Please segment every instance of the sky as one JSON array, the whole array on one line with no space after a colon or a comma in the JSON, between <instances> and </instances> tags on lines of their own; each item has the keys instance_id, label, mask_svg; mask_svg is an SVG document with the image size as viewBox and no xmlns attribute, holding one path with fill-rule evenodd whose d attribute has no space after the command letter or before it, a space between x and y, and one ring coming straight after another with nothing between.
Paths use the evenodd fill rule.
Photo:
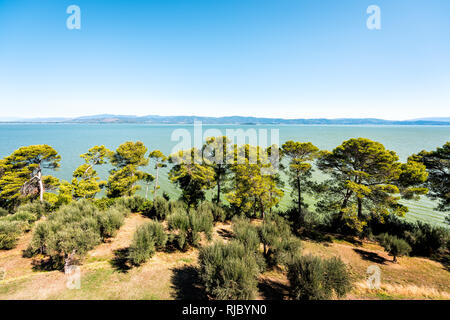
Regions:
<instances>
[{"instance_id":1,"label":"sky","mask_svg":"<svg viewBox=\"0 0 450 320\"><path fill-rule=\"evenodd\" d=\"M91 0L49 1L0 0L0 118L27 117L70 117L99 114L148 115L249 116L293 118L361 118L370 117L397 120L425 117L450 117L450 1L446 0L303 0L193 0L99 1ZM70 15L65 11L70 4L79 6L81 13L81 29L67 29L66 21ZM365 24L370 15L366 11L371 4L380 7L381 30L369 30Z\"/></svg>"}]
</instances>

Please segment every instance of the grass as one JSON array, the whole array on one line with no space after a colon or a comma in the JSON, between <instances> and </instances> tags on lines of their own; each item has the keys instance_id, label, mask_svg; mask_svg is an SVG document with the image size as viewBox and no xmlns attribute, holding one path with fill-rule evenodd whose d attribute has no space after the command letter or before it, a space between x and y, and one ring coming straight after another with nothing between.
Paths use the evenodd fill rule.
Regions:
<instances>
[{"instance_id":1,"label":"grass","mask_svg":"<svg viewBox=\"0 0 450 320\"><path fill-rule=\"evenodd\" d=\"M133 214L128 217L116 237L90 251L81 267L81 290L71 290L66 287L67 276L61 271L36 271L33 267L33 259L23 257L22 252L26 247L30 239L30 234L25 234L20 240L17 248L7 251L0 251L0 266L6 269L5 279L0 282L0 300L9 299L136 299L140 300L191 299L205 298L198 282L197 265L198 250L192 249L185 252L158 252L146 263L138 267L125 268L121 259L131 241L133 233L139 225L149 220L139 214ZM415 257L400 257L397 264L391 263L392 257L388 256L380 246L371 242L356 243L350 239L335 239L329 242L303 241L303 254L309 253L325 257L338 256L348 265L355 286L347 299L450 299L450 274L441 263L427 259ZM288 282L282 270L269 270L260 276L258 299L288 299ZM366 282L367 267L374 264L381 268L381 287L377 290L369 289ZM213 239L229 240L231 227L230 223L218 223L215 228Z\"/></svg>"}]
</instances>

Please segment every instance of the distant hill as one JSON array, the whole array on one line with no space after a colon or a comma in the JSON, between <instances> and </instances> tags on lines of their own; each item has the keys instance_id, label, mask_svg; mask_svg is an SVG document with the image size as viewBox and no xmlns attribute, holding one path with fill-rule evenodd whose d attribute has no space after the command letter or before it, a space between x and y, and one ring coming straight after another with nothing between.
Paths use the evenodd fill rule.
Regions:
<instances>
[{"instance_id":1,"label":"distant hill","mask_svg":"<svg viewBox=\"0 0 450 320\"><path fill-rule=\"evenodd\" d=\"M272 118L245 117L239 116L217 117L185 116L163 116L153 115L143 116L125 115L99 114L101 115L86 116L71 118L52 118L14 119L0 119L1 122L39 123L138 123L161 124L191 124L195 121L200 121L204 124L225 124L256 125L260 124L267 125L273 124L298 125L389 125L450 125L450 118L427 118L410 120L396 121L371 118L348 118L328 119L324 118L310 119L294 119Z\"/></svg>"},{"instance_id":2,"label":"distant hill","mask_svg":"<svg viewBox=\"0 0 450 320\"><path fill-rule=\"evenodd\" d=\"M422 118L414 119L411 121L433 121L446 122L450 122L450 117L431 117L427 118Z\"/></svg>"}]
</instances>

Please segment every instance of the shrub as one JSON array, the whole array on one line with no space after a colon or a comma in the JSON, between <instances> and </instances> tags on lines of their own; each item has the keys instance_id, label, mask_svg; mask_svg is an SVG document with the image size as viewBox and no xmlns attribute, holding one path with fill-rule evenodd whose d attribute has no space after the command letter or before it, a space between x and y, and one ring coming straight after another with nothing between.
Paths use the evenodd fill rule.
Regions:
<instances>
[{"instance_id":1,"label":"shrub","mask_svg":"<svg viewBox=\"0 0 450 320\"><path fill-rule=\"evenodd\" d=\"M415 227L413 231L406 231L403 238L405 239L412 248L413 255L417 255L429 257L435 254L443 253L447 247L447 243L450 239L450 234L449 230L443 227L436 226L418 221L417 220Z\"/></svg>"},{"instance_id":2,"label":"shrub","mask_svg":"<svg viewBox=\"0 0 450 320\"><path fill-rule=\"evenodd\" d=\"M162 195L165 200L170 201L170 197L168 193L167 192L163 192L163 194Z\"/></svg>"},{"instance_id":3,"label":"shrub","mask_svg":"<svg viewBox=\"0 0 450 320\"><path fill-rule=\"evenodd\" d=\"M259 268L254 256L248 253L244 245L236 241L232 241L226 244L218 242L201 249L199 254L200 274L201 279L205 287L207 294L213 298L224 300L250 299L254 298L257 288L257 279L259 272Z\"/></svg>"},{"instance_id":4,"label":"shrub","mask_svg":"<svg viewBox=\"0 0 450 320\"><path fill-rule=\"evenodd\" d=\"M214 219L214 221L218 221L222 222L225 221L226 215L226 213L224 209L219 205L210 201L204 201L198 206L197 211L208 213L211 213Z\"/></svg>"},{"instance_id":5,"label":"shrub","mask_svg":"<svg viewBox=\"0 0 450 320\"><path fill-rule=\"evenodd\" d=\"M154 205L152 201L148 200L146 200L142 205L140 210L143 215L147 216L151 216L153 208Z\"/></svg>"},{"instance_id":6,"label":"shrub","mask_svg":"<svg viewBox=\"0 0 450 320\"><path fill-rule=\"evenodd\" d=\"M95 199L93 200L93 204L99 209L103 211L107 210L109 208L114 205L115 205L116 201L116 199L114 198L109 198L103 197L105 198Z\"/></svg>"},{"instance_id":7,"label":"shrub","mask_svg":"<svg viewBox=\"0 0 450 320\"><path fill-rule=\"evenodd\" d=\"M235 217L233 220L233 227L234 239L243 244L246 249L250 251L258 251L260 244L260 240L258 230L256 226L252 225L248 219L244 218Z\"/></svg>"},{"instance_id":8,"label":"shrub","mask_svg":"<svg viewBox=\"0 0 450 320\"><path fill-rule=\"evenodd\" d=\"M269 266L276 266L279 262L278 256L279 258L281 256L281 252L286 245L285 241L293 236L292 235L289 223L282 217L277 214L273 213L265 216L264 220L262 224L259 229L260 238L263 245L263 253Z\"/></svg>"},{"instance_id":9,"label":"shrub","mask_svg":"<svg viewBox=\"0 0 450 320\"><path fill-rule=\"evenodd\" d=\"M274 251L273 261L275 265L283 265L287 266L288 265L297 258L301 256L301 252L302 246L301 240L294 236L290 236L290 237L282 240L279 244Z\"/></svg>"},{"instance_id":10,"label":"shrub","mask_svg":"<svg viewBox=\"0 0 450 320\"><path fill-rule=\"evenodd\" d=\"M198 212L190 209L189 214L184 210L177 210L168 217L168 222L169 230L174 231L175 233L174 237L180 249L185 250L189 245L198 246L200 239L200 233L204 233L209 240L212 236L213 222L213 218L211 213L205 212Z\"/></svg>"},{"instance_id":11,"label":"shrub","mask_svg":"<svg viewBox=\"0 0 450 320\"><path fill-rule=\"evenodd\" d=\"M397 256L399 256L408 255L411 251L412 250L410 245L404 240L391 235L384 233L386 234L380 234L378 238L381 246L391 255L393 256L393 262L397 262Z\"/></svg>"},{"instance_id":12,"label":"shrub","mask_svg":"<svg viewBox=\"0 0 450 320\"><path fill-rule=\"evenodd\" d=\"M172 213L173 213L179 210L187 210L187 206L186 205L183 201L179 200L175 201L169 201L169 212Z\"/></svg>"},{"instance_id":13,"label":"shrub","mask_svg":"<svg viewBox=\"0 0 450 320\"><path fill-rule=\"evenodd\" d=\"M41 253L56 261L64 260L74 257L81 258L87 252L106 238L114 234L116 229L120 227L123 222L123 213L125 209L119 206L110 208L107 212L100 211L91 201L85 200L80 200L63 206L57 211L49 216L47 220L40 223L36 226L29 249L32 253Z\"/></svg>"},{"instance_id":14,"label":"shrub","mask_svg":"<svg viewBox=\"0 0 450 320\"><path fill-rule=\"evenodd\" d=\"M14 248L18 240L22 233L31 229L33 223L39 219L46 212L46 205L38 202L28 203L20 206L14 214L10 214L0 217L0 249L10 249Z\"/></svg>"},{"instance_id":15,"label":"shrub","mask_svg":"<svg viewBox=\"0 0 450 320\"><path fill-rule=\"evenodd\" d=\"M113 206L108 209L102 214L97 215L100 229L100 236L103 238L107 238L112 237L116 235L118 229L123 225L126 213L128 212L126 208L119 206Z\"/></svg>"},{"instance_id":16,"label":"shrub","mask_svg":"<svg viewBox=\"0 0 450 320\"><path fill-rule=\"evenodd\" d=\"M9 213L9 211L5 209L0 207L0 217L3 217L8 215Z\"/></svg>"},{"instance_id":17,"label":"shrub","mask_svg":"<svg viewBox=\"0 0 450 320\"><path fill-rule=\"evenodd\" d=\"M45 214L50 211L50 206L47 202L42 203L38 201L33 201L35 202L30 202L22 205L17 208L16 213L22 213L27 212L25 213L30 213L36 216L36 220L40 219Z\"/></svg>"},{"instance_id":18,"label":"shrub","mask_svg":"<svg viewBox=\"0 0 450 320\"><path fill-rule=\"evenodd\" d=\"M144 209L144 204L145 204L147 200L143 197L136 195L133 196L117 198L116 200L116 204L121 205L128 209L133 213L140 212Z\"/></svg>"},{"instance_id":19,"label":"shrub","mask_svg":"<svg viewBox=\"0 0 450 320\"><path fill-rule=\"evenodd\" d=\"M344 263L339 258L324 259L310 255L295 258L288 266L288 279L290 283L290 293L292 297L297 300L321 300L333 298L333 294L340 298L346 295L351 289L351 284L348 272Z\"/></svg>"},{"instance_id":20,"label":"shrub","mask_svg":"<svg viewBox=\"0 0 450 320\"><path fill-rule=\"evenodd\" d=\"M0 220L0 250L8 250L13 248L16 246L18 239L23 232L25 228L26 223L19 221L6 221Z\"/></svg>"},{"instance_id":21,"label":"shrub","mask_svg":"<svg viewBox=\"0 0 450 320\"><path fill-rule=\"evenodd\" d=\"M170 212L169 207L169 202L163 198L161 197L156 197L154 201L153 206L152 215L158 219L159 220L164 220L168 216Z\"/></svg>"},{"instance_id":22,"label":"shrub","mask_svg":"<svg viewBox=\"0 0 450 320\"><path fill-rule=\"evenodd\" d=\"M372 219L370 226L373 233L379 235L383 233L387 233L393 236L404 239L412 248L411 253L414 255L429 257L434 255L443 253L446 250L447 244L450 239L450 229L425 223L419 221L415 222L409 222L401 219L393 215L389 215L385 219L384 223L380 222L375 219Z\"/></svg>"},{"instance_id":23,"label":"shrub","mask_svg":"<svg viewBox=\"0 0 450 320\"><path fill-rule=\"evenodd\" d=\"M133 237L132 243L129 249L129 253L128 258L133 265L139 265L151 258L157 249L162 249L165 245L167 240L167 236L162 225L155 221L153 221L140 226L136 231Z\"/></svg>"}]
</instances>

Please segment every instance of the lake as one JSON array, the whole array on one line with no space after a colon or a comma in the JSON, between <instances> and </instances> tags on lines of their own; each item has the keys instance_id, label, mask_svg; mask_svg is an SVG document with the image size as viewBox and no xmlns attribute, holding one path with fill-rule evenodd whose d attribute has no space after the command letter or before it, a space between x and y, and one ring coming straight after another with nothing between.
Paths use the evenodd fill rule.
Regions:
<instances>
[{"instance_id":1,"label":"lake","mask_svg":"<svg viewBox=\"0 0 450 320\"><path fill-rule=\"evenodd\" d=\"M0 157L7 156L19 147L36 144L47 144L56 149L62 158L60 170L52 174L60 178L70 181L74 169L81 164L82 160L79 155L86 152L89 148L95 145L104 145L111 149L115 149L122 143L126 141L142 141L149 150L159 149L166 154L170 153L179 141L171 141L171 137L174 131L182 129L186 130L194 136L194 125L124 124L31 124L4 123L0 126ZM216 129L225 134L227 129L260 130L267 129L270 138L270 130L278 130L280 143L289 140L311 142L320 148L330 150L337 146L343 141L350 138L364 137L383 143L387 149L396 151L402 161L406 160L409 155L424 150L432 150L450 140L450 126L342 126L320 125L203 125L203 132L209 129ZM424 197L419 201L408 201L410 211L407 215L407 219L418 219L441 224L446 214L432 210L436 203ZM161 189L176 197L180 193L174 186L167 181L167 170L162 174ZM282 207L288 205L289 201L290 188L286 187ZM106 178L108 174L108 167L104 167L97 170L102 178Z\"/></svg>"}]
</instances>

